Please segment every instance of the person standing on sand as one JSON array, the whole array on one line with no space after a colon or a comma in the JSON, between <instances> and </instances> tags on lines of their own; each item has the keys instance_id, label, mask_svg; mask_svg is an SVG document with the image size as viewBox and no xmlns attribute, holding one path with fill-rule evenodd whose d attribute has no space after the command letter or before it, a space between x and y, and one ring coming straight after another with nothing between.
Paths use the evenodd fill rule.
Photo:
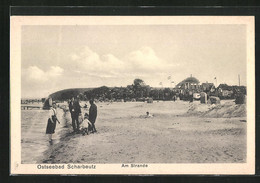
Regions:
<instances>
[{"instance_id":1,"label":"person standing on sand","mask_svg":"<svg viewBox=\"0 0 260 183\"><path fill-rule=\"evenodd\" d=\"M74 132L79 132L79 122L78 117L79 119L79 115L81 112L81 108L79 104L78 100L74 100L74 98L73 96L69 105L69 109L71 114L72 122L72 124Z\"/></svg>"},{"instance_id":2,"label":"person standing on sand","mask_svg":"<svg viewBox=\"0 0 260 183\"><path fill-rule=\"evenodd\" d=\"M52 107L51 105L49 111L49 116L47 124L46 133L47 135L48 133L49 138L49 142L52 146L53 141L52 136L55 132L56 126L56 124L57 120L60 125L60 122L58 120L56 114L57 116L56 106L54 103Z\"/></svg>"},{"instance_id":3,"label":"person standing on sand","mask_svg":"<svg viewBox=\"0 0 260 183\"><path fill-rule=\"evenodd\" d=\"M89 120L91 123L93 127L94 132L98 132L97 131L95 127L95 123L97 116L97 107L94 103L93 100L90 100L89 102L91 106L90 105L89 112Z\"/></svg>"}]
</instances>

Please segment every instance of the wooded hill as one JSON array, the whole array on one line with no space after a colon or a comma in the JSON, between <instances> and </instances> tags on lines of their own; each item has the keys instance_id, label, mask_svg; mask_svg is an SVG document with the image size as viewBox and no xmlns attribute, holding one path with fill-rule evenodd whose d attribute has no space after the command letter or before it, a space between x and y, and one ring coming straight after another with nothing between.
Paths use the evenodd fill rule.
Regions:
<instances>
[{"instance_id":1,"label":"wooded hill","mask_svg":"<svg viewBox=\"0 0 260 183\"><path fill-rule=\"evenodd\" d=\"M112 100L124 100L129 101L133 99L138 100L143 100L148 97L155 99L171 100L172 98L175 94L170 88L157 88L149 87L151 86L145 84L143 80L139 79L135 79L132 85L128 85L127 87L111 87L103 86L96 88L79 88L62 90L54 93L49 96L50 97L54 100L58 100L62 101L70 99L73 97L79 97L80 100L85 100L96 99L101 101Z\"/></svg>"},{"instance_id":2,"label":"wooded hill","mask_svg":"<svg viewBox=\"0 0 260 183\"><path fill-rule=\"evenodd\" d=\"M54 100L66 100L71 99L72 96L80 96L82 95L87 91L94 89L95 88L73 88L69 89L61 90L51 94L49 97L50 97Z\"/></svg>"}]
</instances>

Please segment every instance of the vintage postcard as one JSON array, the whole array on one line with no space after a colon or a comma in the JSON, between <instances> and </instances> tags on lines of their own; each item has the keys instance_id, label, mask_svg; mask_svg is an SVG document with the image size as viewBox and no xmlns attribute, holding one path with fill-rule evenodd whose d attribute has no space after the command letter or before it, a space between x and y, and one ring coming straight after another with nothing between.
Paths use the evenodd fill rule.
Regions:
<instances>
[{"instance_id":1,"label":"vintage postcard","mask_svg":"<svg viewBox=\"0 0 260 183\"><path fill-rule=\"evenodd\" d=\"M10 23L10 104L11 108L10 119L10 174L83 174L87 175L100 174L152 175L203 174L255 174L255 32L253 16L10 16Z\"/></svg>"}]
</instances>

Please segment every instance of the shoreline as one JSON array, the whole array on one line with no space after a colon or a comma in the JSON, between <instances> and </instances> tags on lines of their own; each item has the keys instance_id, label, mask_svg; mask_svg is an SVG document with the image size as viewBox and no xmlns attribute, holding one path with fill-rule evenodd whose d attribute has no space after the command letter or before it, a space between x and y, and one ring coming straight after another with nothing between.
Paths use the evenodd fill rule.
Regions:
<instances>
[{"instance_id":1,"label":"shoreline","mask_svg":"<svg viewBox=\"0 0 260 183\"><path fill-rule=\"evenodd\" d=\"M44 152L43 157L37 162L42 163L94 163L98 164L121 163L238 163L242 163L246 161L246 123L243 122L247 117L214 118L197 116L185 116L190 104L181 102L169 103L140 104L127 104L124 109L120 104L103 105L98 104L99 112L96 126L99 133L82 136L82 134L74 134L68 133L61 137L59 142ZM144 118L142 114L148 110L152 111L155 117L149 118ZM71 131L70 126L67 132ZM172 106L176 109L173 111ZM122 111L129 111L124 113Z\"/></svg>"}]
</instances>

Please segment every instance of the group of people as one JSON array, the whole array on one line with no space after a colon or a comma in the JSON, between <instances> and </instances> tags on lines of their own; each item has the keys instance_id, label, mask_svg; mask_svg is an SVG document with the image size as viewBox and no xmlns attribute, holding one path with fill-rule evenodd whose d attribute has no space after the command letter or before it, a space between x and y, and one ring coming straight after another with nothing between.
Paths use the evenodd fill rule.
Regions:
<instances>
[{"instance_id":1,"label":"group of people","mask_svg":"<svg viewBox=\"0 0 260 183\"><path fill-rule=\"evenodd\" d=\"M77 133L79 133L80 126L79 121L79 116L82 114L80 105L77 99L76 101L73 96L69 104L69 109L71 114L72 122L73 131ZM93 132L97 132L96 128L95 127L95 123L97 116L97 107L94 103L93 100L90 100L89 102L91 106L90 106L89 110L89 114L84 116L84 119L88 118L92 126L93 130Z\"/></svg>"},{"instance_id":2,"label":"group of people","mask_svg":"<svg viewBox=\"0 0 260 183\"><path fill-rule=\"evenodd\" d=\"M69 110L71 115L73 131L75 133L80 133L80 126L79 117L80 115L83 116L81 111L81 107L78 100L75 100L75 98L73 96L71 100L69 103ZM57 117L57 113L56 106L55 104L52 104L52 100L50 100L50 104L49 113L46 131L46 133L47 135L48 133L50 145L51 144L53 143L52 136L55 133L56 125L57 122L60 123ZM93 100L90 100L89 103L90 103L89 114L86 113L83 118L83 122L88 123L88 128L86 129L84 129L84 131L89 130L94 133L97 132L95 125L95 123L97 116L97 106L95 105Z\"/></svg>"}]
</instances>

